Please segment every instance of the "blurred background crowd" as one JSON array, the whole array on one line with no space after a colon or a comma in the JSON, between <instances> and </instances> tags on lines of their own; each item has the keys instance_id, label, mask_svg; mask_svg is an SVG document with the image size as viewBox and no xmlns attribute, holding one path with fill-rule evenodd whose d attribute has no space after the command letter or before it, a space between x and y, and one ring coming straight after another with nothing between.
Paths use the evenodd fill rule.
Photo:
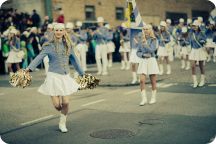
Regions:
<instances>
[{"instance_id":1,"label":"blurred background crowd","mask_svg":"<svg viewBox=\"0 0 216 144\"><path fill-rule=\"evenodd\" d=\"M0 35L1 39L0 50L0 73L5 74L12 70L13 71L20 68L26 68L29 63L40 53L43 42L43 38L48 30L50 25L51 29L55 23L65 23L66 29L68 23L73 26L69 26L73 34L79 33L78 29L80 28L86 33L87 37L85 40L85 43L87 47L86 54L86 64L92 64L96 62L95 57L95 47L97 43L93 38L91 33L97 29L98 25L97 21L89 23L77 20L69 21L67 17L65 17L65 13L73 13L73 11L68 12L62 10L62 8L57 8L58 10L57 16L54 18L47 15L42 17L34 8L31 13L27 12L23 12L17 9L11 8L0 9ZM215 32L215 23L214 19L209 19L210 10L207 17L206 12L201 15L196 14L197 16L190 19L184 16L186 15L176 15L175 19L172 19L173 17L172 13L168 13L166 18L161 18L157 24L151 23L152 26L156 34L160 31L161 21L165 21L166 25L165 26L167 30L174 38L182 32L181 28L187 26L189 32L191 27L194 20L198 20L200 24L200 28L202 32L209 36L216 43ZM104 19L104 24L112 33L111 41L113 42L115 50L112 52L112 61L117 62L122 61L121 51L120 53L121 40L124 39L127 34L126 29L122 23L118 24L111 24L108 19ZM21 59L16 63L12 63L8 68L7 60L10 52L13 48L11 47L12 43L16 43L14 37L20 40L18 47L25 53L20 55ZM118 18L123 20L124 18L121 13L119 7L118 12ZM212 49L212 56L214 61L215 61L213 53L214 53L214 49ZM42 63L38 68L39 69L44 67ZM91 17L91 12L89 12L89 17ZM178 54L177 53L173 53L174 56ZM88 7L90 11L90 7ZM100 3L97 4L100 5Z\"/></svg>"}]
</instances>

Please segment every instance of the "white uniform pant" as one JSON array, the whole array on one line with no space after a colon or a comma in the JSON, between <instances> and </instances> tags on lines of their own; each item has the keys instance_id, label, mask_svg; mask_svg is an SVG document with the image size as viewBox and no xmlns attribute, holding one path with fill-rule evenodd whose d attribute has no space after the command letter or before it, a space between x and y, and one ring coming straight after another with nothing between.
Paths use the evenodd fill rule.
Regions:
<instances>
[{"instance_id":1,"label":"white uniform pant","mask_svg":"<svg viewBox=\"0 0 216 144\"><path fill-rule=\"evenodd\" d=\"M107 73L108 60L107 57L107 48L106 44L98 44L97 46L96 44L95 57L97 65L98 72L101 73L101 72L103 73ZM101 60L102 58L102 62L101 64ZM103 63L103 66L102 65ZM103 68L103 71L102 69Z\"/></svg>"},{"instance_id":2,"label":"white uniform pant","mask_svg":"<svg viewBox=\"0 0 216 144\"><path fill-rule=\"evenodd\" d=\"M87 46L86 44L79 44L76 46L77 52L77 56L81 64L82 69L85 71L87 70L86 62L86 58Z\"/></svg>"}]
</instances>

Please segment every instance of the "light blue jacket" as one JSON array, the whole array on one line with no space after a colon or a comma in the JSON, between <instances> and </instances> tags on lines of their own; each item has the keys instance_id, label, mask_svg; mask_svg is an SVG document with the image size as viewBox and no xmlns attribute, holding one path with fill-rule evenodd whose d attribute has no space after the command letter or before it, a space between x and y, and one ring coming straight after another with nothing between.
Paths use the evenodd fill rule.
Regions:
<instances>
[{"instance_id":1,"label":"light blue jacket","mask_svg":"<svg viewBox=\"0 0 216 144\"><path fill-rule=\"evenodd\" d=\"M113 40L113 32L112 31L108 31L107 34L106 41L109 42Z\"/></svg>"},{"instance_id":2,"label":"light blue jacket","mask_svg":"<svg viewBox=\"0 0 216 144\"><path fill-rule=\"evenodd\" d=\"M157 48L156 47L157 39L149 38L147 38L147 42L145 43L141 42L140 41L138 45L137 56L141 58L144 58L145 55L148 54L152 57L155 57L155 52Z\"/></svg>"},{"instance_id":3,"label":"light blue jacket","mask_svg":"<svg viewBox=\"0 0 216 144\"><path fill-rule=\"evenodd\" d=\"M214 31L210 29L206 29L206 30L205 34L208 39L213 39L213 37Z\"/></svg>"},{"instance_id":4,"label":"light blue jacket","mask_svg":"<svg viewBox=\"0 0 216 144\"><path fill-rule=\"evenodd\" d=\"M158 39L159 46L164 47L166 46L164 45L170 42L170 34L167 32L162 32L161 34L157 35L157 39Z\"/></svg>"},{"instance_id":5,"label":"light blue jacket","mask_svg":"<svg viewBox=\"0 0 216 144\"><path fill-rule=\"evenodd\" d=\"M86 42L88 37L86 32L84 30L78 29L80 30L76 33L80 35L78 38L78 42L76 43L81 44L87 43Z\"/></svg>"},{"instance_id":6,"label":"light blue jacket","mask_svg":"<svg viewBox=\"0 0 216 144\"><path fill-rule=\"evenodd\" d=\"M16 37L15 38L11 38L13 39L9 41L10 50L11 49L12 49L16 51L19 51L20 49L20 39Z\"/></svg>"},{"instance_id":7,"label":"light blue jacket","mask_svg":"<svg viewBox=\"0 0 216 144\"><path fill-rule=\"evenodd\" d=\"M185 47L189 45L190 45L190 41L189 36L185 37L183 37L182 33L179 38L179 43L181 47Z\"/></svg>"},{"instance_id":8,"label":"light blue jacket","mask_svg":"<svg viewBox=\"0 0 216 144\"><path fill-rule=\"evenodd\" d=\"M203 46L206 42L206 38L205 34L201 32L197 32L193 31L190 35L190 38L191 48L198 49L203 47Z\"/></svg>"},{"instance_id":9,"label":"light blue jacket","mask_svg":"<svg viewBox=\"0 0 216 144\"><path fill-rule=\"evenodd\" d=\"M95 30L95 35L94 33L93 38L96 42L96 44L106 44L106 39L108 31L108 29L106 27L102 26L103 27L98 27L96 32Z\"/></svg>"},{"instance_id":10,"label":"light blue jacket","mask_svg":"<svg viewBox=\"0 0 216 144\"><path fill-rule=\"evenodd\" d=\"M43 45L42 50L38 56L33 60L27 68L33 71L42 61L45 56L48 56L49 60L49 72L57 73L59 74L66 75L70 72L69 65L69 60L70 60L76 70L79 74L80 75L84 75L84 71L81 68L78 59L77 59L73 50L72 48L69 55L66 54L66 48L65 50L64 45L62 42L58 42L56 45L59 45L57 48L54 43L52 43L50 42Z\"/></svg>"},{"instance_id":11,"label":"light blue jacket","mask_svg":"<svg viewBox=\"0 0 216 144\"><path fill-rule=\"evenodd\" d=\"M126 42L130 41L130 29L126 29L127 32L126 35L123 36L123 40Z\"/></svg>"}]
</instances>

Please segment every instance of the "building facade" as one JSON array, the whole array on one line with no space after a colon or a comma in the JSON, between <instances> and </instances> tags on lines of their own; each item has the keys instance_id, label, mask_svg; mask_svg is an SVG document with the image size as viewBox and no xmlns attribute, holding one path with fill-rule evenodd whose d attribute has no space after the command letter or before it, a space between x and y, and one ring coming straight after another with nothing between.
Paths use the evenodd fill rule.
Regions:
<instances>
[{"instance_id":1,"label":"building facade","mask_svg":"<svg viewBox=\"0 0 216 144\"><path fill-rule=\"evenodd\" d=\"M108 22L113 26L117 26L121 24L124 20L124 11L126 4L125 0L8 0L11 2L4 6L16 8L21 11L25 11L30 12L35 8L41 16L49 15L54 21L58 15L60 10L63 10L65 18L65 22L70 22L68 21L74 22L78 20L88 23L94 22L98 16L103 16L107 22ZM195 18L201 16L207 19L210 11L214 9L214 5L207 0L136 0L139 10L143 19L146 23L150 23L159 24L160 21L170 17L174 21L176 24L179 18Z\"/></svg>"},{"instance_id":2,"label":"building facade","mask_svg":"<svg viewBox=\"0 0 216 144\"><path fill-rule=\"evenodd\" d=\"M185 19L190 18L194 19L199 16L201 16L207 19L211 10L214 9L214 5L210 2L206 0L195 0L197 1L191 0L136 0L139 10L143 19L146 23L150 23L159 24L160 21L170 17L176 24L179 18L183 18ZM54 18L56 17L58 8L64 10L65 20L68 21L74 21L79 20L87 22L95 21L98 16L103 16L107 22L114 26L120 25L124 19L124 9L126 5L125 0L52 0L53 6L57 6L57 8L53 10Z\"/></svg>"}]
</instances>

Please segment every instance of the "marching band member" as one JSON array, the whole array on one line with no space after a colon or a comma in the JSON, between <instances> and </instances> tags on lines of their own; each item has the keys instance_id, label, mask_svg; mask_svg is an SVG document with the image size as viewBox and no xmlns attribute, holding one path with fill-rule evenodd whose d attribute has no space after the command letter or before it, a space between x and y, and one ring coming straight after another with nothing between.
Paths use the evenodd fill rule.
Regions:
<instances>
[{"instance_id":1,"label":"marching band member","mask_svg":"<svg viewBox=\"0 0 216 144\"><path fill-rule=\"evenodd\" d=\"M190 41L187 27L182 27L182 32L178 40L179 40L179 43L181 47L180 56L181 54L181 69L189 70L190 68L189 54L191 50L190 43Z\"/></svg>"},{"instance_id":2,"label":"marching band member","mask_svg":"<svg viewBox=\"0 0 216 144\"><path fill-rule=\"evenodd\" d=\"M199 29L200 24L196 19L193 23L193 31L190 35L190 39L191 47L192 48L191 52L189 56L189 58L192 62L192 69L193 87L196 88L198 86L204 86L205 82L205 78L204 61L206 60L207 56L207 54L203 46L205 46L204 45L206 41L206 37L204 33L202 33L200 27ZM199 66L201 73L201 79L199 84L198 85L196 74L196 62L200 63L199 64Z\"/></svg>"},{"instance_id":3,"label":"marching band member","mask_svg":"<svg viewBox=\"0 0 216 144\"><path fill-rule=\"evenodd\" d=\"M8 66L9 74L11 75L13 73L12 64L16 64L16 69L19 70L20 68L20 67L19 63L22 62L22 57L20 57L18 56L21 49L20 48L20 39L15 35L17 34L17 30L13 28L13 30L12 28L9 32L8 40L9 38L8 42L10 49L10 51L7 59L6 62Z\"/></svg>"},{"instance_id":4,"label":"marching band member","mask_svg":"<svg viewBox=\"0 0 216 144\"><path fill-rule=\"evenodd\" d=\"M143 29L144 31L143 36L143 40L140 42L138 44L137 56L141 58L137 72L139 75L140 73L140 82L141 96L141 100L142 98L140 105L141 106L145 105L147 102L146 92L146 88L145 84L147 75L151 76L150 77L152 88L152 94L151 99L148 104L152 104L156 103L156 91L157 93L156 84L156 75L159 74L159 70L156 58L155 57L156 46L157 40L152 29L152 26L150 25L145 25Z\"/></svg>"},{"instance_id":5,"label":"marching band member","mask_svg":"<svg viewBox=\"0 0 216 144\"><path fill-rule=\"evenodd\" d=\"M95 58L96 60L98 72L97 75L108 75L107 66L108 62L107 57L107 52L106 39L108 31L107 28L104 27L104 19L103 17L99 17L97 18L98 26L99 26L96 31L93 32L93 38L96 42ZM102 60L102 65L101 62L101 58Z\"/></svg>"},{"instance_id":6,"label":"marching band member","mask_svg":"<svg viewBox=\"0 0 216 144\"><path fill-rule=\"evenodd\" d=\"M77 29L75 33L75 34L78 39L76 48L78 51L78 58L80 61L82 67L84 71L87 71L86 60L86 54L88 50L88 47L86 43L88 36L87 38L87 34L86 31L82 29L82 23L81 21L77 21L76 23L76 27Z\"/></svg>"},{"instance_id":7,"label":"marching band member","mask_svg":"<svg viewBox=\"0 0 216 144\"><path fill-rule=\"evenodd\" d=\"M178 58L180 58L180 53L181 47L178 41L179 38L182 32L182 27L184 27L184 19L182 18L179 19L179 24L177 26L175 33L175 37L177 41L177 43L174 48L175 57Z\"/></svg>"},{"instance_id":8,"label":"marching band member","mask_svg":"<svg viewBox=\"0 0 216 144\"><path fill-rule=\"evenodd\" d=\"M105 26L109 31L108 30L107 42L107 46L108 60L108 67L112 67L113 57L113 53L115 50L115 46L112 40L113 40L113 30L112 32L111 28L109 24L106 24Z\"/></svg>"},{"instance_id":9,"label":"marching band member","mask_svg":"<svg viewBox=\"0 0 216 144\"><path fill-rule=\"evenodd\" d=\"M137 43L139 43L142 39L142 33L139 33L135 36L132 35L132 31L131 33L131 36L135 38L134 39L135 42L131 44L131 47L130 60L129 60L131 64L132 76L132 80L131 84L134 84L138 81L137 76L137 69L140 62L140 59L137 55L137 49L138 49L137 45L138 47Z\"/></svg>"},{"instance_id":10,"label":"marching band member","mask_svg":"<svg viewBox=\"0 0 216 144\"><path fill-rule=\"evenodd\" d=\"M192 32L192 21L189 17L187 20L187 28L189 33Z\"/></svg>"},{"instance_id":11,"label":"marching band member","mask_svg":"<svg viewBox=\"0 0 216 144\"><path fill-rule=\"evenodd\" d=\"M167 27L167 32L169 33L170 37L170 41L167 45L167 47L169 50L168 57L170 61L173 61L174 59L173 50L174 52L174 47L175 43L173 33L174 28L173 27L171 24L172 23L171 19L167 19L166 21Z\"/></svg>"},{"instance_id":12,"label":"marching band member","mask_svg":"<svg viewBox=\"0 0 216 144\"><path fill-rule=\"evenodd\" d=\"M203 32L205 35L206 28L205 23L203 21L203 16L202 18L201 16L197 18L198 23L199 21L199 25L201 32Z\"/></svg>"},{"instance_id":13,"label":"marching band member","mask_svg":"<svg viewBox=\"0 0 216 144\"><path fill-rule=\"evenodd\" d=\"M51 40L43 45L43 48L39 55L33 60L27 68L26 71L28 72L34 70L41 62L45 56L48 56L50 61L49 64L49 68L45 82L42 84L38 90L41 94L51 96L52 102L54 106L57 110L61 112L60 115L59 127L60 131L64 133L68 131L66 127L66 119L69 109L69 95L70 95L78 90L79 86L79 84L72 78L70 76L69 59L73 63L75 68L79 73L80 75L84 75L84 73L79 64L79 62L76 57L72 48L72 43L67 33L66 33L64 24L59 23L54 26L54 34Z\"/></svg>"},{"instance_id":14,"label":"marching band member","mask_svg":"<svg viewBox=\"0 0 216 144\"><path fill-rule=\"evenodd\" d=\"M158 35L157 36L159 44L159 48L158 49L157 54L159 58L159 63L160 75L163 75L163 63L165 59L167 66L167 73L165 74L171 74L171 65L169 64L168 53L168 49L166 48L166 44L170 42L170 36L168 32L167 31L166 27L166 23L165 21L161 21L160 26L160 31Z\"/></svg>"},{"instance_id":15,"label":"marching band member","mask_svg":"<svg viewBox=\"0 0 216 144\"><path fill-rule=\"evenodd\" d=\"M123 28L123 29L120 34L120 43L121 45L119 51L121 55L121 70L129 70L130 68L129 56L130 48L130 33L128 28L127 30L125 23L122 23L121 27Z\"/></svg>"},{"instance_id":16,"label":"marching band member","mask_svg":"<svg viewBox=\"0 0 216 144\"><path fill-rule=\"evenodd\" d=\"M207 49L208 55L207 62L210 62L211 60L211 52L213 49L213 52L216 46L214 42L213 41L213 36L215 31L214 28L215 22L214 21L210 21L210 22L207 28L205 33L207 38L207 40L205 41L207 41L205 46Z\"/></svg>"}]
</instances>

